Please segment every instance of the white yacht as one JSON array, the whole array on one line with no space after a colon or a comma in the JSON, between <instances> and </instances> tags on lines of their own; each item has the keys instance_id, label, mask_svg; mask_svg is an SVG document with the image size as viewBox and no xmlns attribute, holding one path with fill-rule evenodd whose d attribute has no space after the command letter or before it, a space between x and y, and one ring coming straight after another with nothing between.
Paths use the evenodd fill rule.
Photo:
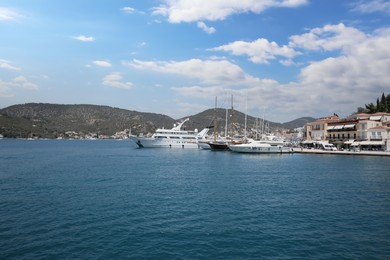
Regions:
<instances>
[{"instance_id":1,"label":"white yacht","mask_svg":"<svg viewBox=\"0 0 390 260\"><path fill-rule=\"evenodd\" d=\"M292 153L293 151L292 147L285 146L285 145L284 141L274 140L255 140L248 143L232 145L229 145L229 149L234 152L245 153Z\"/></svg>"},{"instance_id":2,"label":"white yacht","mask_svg":"<svg viewBox=\"0 0 390 260\"><path fill-rule=\"evenodd\" d=\"M204 139L206 135L210 128L206 128L199 132L195 129L194 131L182 130L183 124L189 120L189 117L173 127L172 129L167 129L161 128L157 129L155 133L150 137L141 137L131 136L130 138L141 148L185 148L198 149L198 142Z\"/></svg>"}]
</instances>

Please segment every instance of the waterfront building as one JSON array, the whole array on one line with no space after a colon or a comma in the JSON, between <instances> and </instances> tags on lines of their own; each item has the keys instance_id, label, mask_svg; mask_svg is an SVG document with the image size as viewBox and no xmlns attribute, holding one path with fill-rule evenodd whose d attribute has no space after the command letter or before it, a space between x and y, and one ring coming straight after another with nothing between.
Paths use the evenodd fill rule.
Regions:
<instances>
[{"instance_id":1,"label":"waterfront building","mask_svg":"<svg viewBox=\"0 0 390 260\"><path fill-rule=\"evenodd\" d=\"M367 140L368 138L368 131L371 129L382 125L379 121L375 121L364 119L363 120L359 120L357 132L357 139L360 140Z\"/></svg>"},{"instance_id":2,"label":"waterfront building","mask_svg":"<svg viewBox=\"0 0 390 260\"><path fill-rule=\"evenodd\" d=\"M335 144L336 146L340 147L346 142L352 142L349 140L353 140L357 139L358 120L349 120L345 119L347 120L341 120L337 122L333 122L328 124L327 129L327 140L331 143Z\"/></svg>"},{"instance_id":3,"label":"waterfront building","mask_svg":"<svg viewBox=\"0 0 390 260\"><path fill-rule=\"evenodd\" d=\"M386 151L390 151L390 127L384 126L376 126L378 127L370 128L368 131L368 137L366 142L370 145L371 145L372 149L378 149L383 150L384 147Z\"/></svg>"},{"instance_id":4,"label":"waterfront building","mask_svg":"<svg viewBox=\"0 0 390 260\"><path fill-rule=\"evenodd\" d=\"M340 120L339 116L335 114L335 115L320 118L313 122L307 123L305 126L304 136L307 142L308 141L322 141L326 140L328 123L329 124L330 123L341 121Z\"/></svg>"},{"instance_id":5,"label":"waterfront building","mask_svg":"<svg viewBox=\"0 0 390 260\"><path fill-rule=\"evenodd\" d=\"M336 115L320 118L313 122L307 123L305 126L305 143L314 145L322 141L327 141L335 145L339 149L356 149L356 148L364 150L385 150L390 151L390 113L381 113L369 114L357 114L347 119L341 119Z\"/></svg>"}]
</instances>

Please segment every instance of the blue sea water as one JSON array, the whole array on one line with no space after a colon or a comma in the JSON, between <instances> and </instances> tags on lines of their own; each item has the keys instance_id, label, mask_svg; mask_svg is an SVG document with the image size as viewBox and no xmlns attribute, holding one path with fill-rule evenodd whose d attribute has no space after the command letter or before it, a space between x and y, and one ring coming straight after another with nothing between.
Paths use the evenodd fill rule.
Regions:
<instances>
[{"instance_id":1,"label":"blue sea water","mask_svg":"<svg viewBox=\"0 0 390 260\"><path fill-rule=\"evenodd\" d=\"M390 158L378 157L293 154L278 155L254 155L198 150L152 149L137 149L131 141L90 141L40 140L36 141L14 140L0 140L0 259L390 259Z\"/></svg>"}]
</instances>

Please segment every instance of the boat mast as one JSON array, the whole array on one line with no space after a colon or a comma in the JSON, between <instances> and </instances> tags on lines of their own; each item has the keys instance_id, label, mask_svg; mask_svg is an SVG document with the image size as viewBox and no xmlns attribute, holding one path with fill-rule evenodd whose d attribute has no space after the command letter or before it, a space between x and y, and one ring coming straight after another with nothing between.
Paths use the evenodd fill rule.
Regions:
<instances>
[{"instance_id":1,"label":"boat mast","mask_svg":"<svg viewBox=\"0 0 390 260\"><path fill-rule=\"evenodd\" d=\"M261 137L263 138L265 134L265 110L264 108L263 115L263 116L261 128L262 128L261 131Z\"/></svg>"},{"instance_id":2,"label":"boat mast","mask_svg":"<svg viewBox=\"0 0 390 260\"><path fill-rule=\"evenodd\" d=\"M217 125L217 95L215 98L215 102L214 117L214 143L216 143Z\"/></svg>"},{"instance_id":3,"label":"boat mast","mask_svg":"<svg viewBox=\"0 0 390 260\"><path fill-rule=\"evenodd\" d=\"M226 113L225 118L225 138L226 138L228 134L227 135L228 125L228 108L226 108L226 112L225 115Z\"/></svg>"},{"instance_id":4,"label":"boat mast","mask_svg":"<svg viewBox=\"0 0 390 260\"><path fill-rule=\"evenodd\" d=\"M231 135L232 139L234 135L234 114L233 99L233 95L231 95Z\"/></svg>"},{"instance_id":5,"label":"boat mast","mask_svg":"<svg viewBox=\"0 0 390 260\"><path fill-rule=\"evenodd\" d=\"M245 117L244 130L244 139L247 140L247 99L246 101Z\"/></svg>"}]
</instances>

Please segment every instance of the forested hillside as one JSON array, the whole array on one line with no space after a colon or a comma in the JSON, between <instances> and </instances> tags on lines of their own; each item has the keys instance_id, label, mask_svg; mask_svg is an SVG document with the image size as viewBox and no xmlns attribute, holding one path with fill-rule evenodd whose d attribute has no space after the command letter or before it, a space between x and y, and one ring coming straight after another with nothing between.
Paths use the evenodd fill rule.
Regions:
<instances>
[{"instance_id":1,"label":"forested hillside","mask_svg":"<svg viewBox=\"0 0 390 260\"><path fill-rule=\"evenodd\" d=\"M86 133L92 132L104 135L111 135L116 132L131 128L135 133L154 131L156 128L164 125L169 127L176 121L165 115L150 113L144 113L105 106L87 105L65 105L32 103L26 104L11 106L0 110L0 133L5 137L20 137L25 138L31 136L42 138L55 138L61 136L68 131L72 131Z\"/></svg>"}]
</instances>

